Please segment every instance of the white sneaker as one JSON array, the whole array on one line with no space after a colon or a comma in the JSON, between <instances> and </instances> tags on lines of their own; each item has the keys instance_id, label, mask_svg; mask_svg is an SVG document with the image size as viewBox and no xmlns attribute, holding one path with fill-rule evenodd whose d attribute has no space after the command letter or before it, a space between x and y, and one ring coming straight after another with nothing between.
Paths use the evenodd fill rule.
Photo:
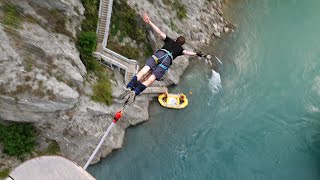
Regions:
<instances>
[{"instance_id":1,"label":"white sneaker","mask_svg":"<svg viewBox=\"0 0 320 180\"><path fill-rule=\"evenodd\" d=\"M128 97L129 101L128 100L129 104L132 104L135 100L136 94L135 96L135 91L131 91L129 95L129 99Z\"/></svg>"},{"instance_id":2,"label":"white sneaker","mask_svg":"<svg viewBox=\"0 0 320 180\"><path fill-rule=\"evenodd\" d=\"M129 88L124 87L124 89L119 96L120 99L124 99L129 93L130 95L131 89Z\"/></svg>"}]
</instances>

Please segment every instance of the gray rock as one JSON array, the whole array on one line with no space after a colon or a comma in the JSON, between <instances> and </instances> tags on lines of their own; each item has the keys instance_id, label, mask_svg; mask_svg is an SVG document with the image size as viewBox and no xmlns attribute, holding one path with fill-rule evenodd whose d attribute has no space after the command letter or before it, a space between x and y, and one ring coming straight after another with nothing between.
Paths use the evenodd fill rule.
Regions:
<instances>
[{"instance_id":1,"label":"gray rock","mask_svg":"<svg viewBox=\"0 0 320 180\"><path fill-rule=\"evenodd\" d=\"M224 27L224 32L227 33L231 30L227 27Z\"/></svg>"}]
</instances>

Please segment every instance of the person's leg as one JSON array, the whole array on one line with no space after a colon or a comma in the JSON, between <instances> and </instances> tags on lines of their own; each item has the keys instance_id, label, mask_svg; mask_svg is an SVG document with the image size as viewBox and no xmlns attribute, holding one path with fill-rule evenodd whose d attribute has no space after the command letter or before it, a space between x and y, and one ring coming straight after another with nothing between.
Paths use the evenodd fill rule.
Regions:
<instances>
[{"instance_id":1,"label":"person's leg","mask_svg":"<svg viewBox=\"0 0 320 180\"><path fill-rule=\"evenodd\" d=\"M142 92L149 86L157 79L157 80L161 80L161 79L166 72L166 70L159 66L158 66L153 70L152 75L150 75L147 79L142 82L138 81L137 85L133 90L135 93L135 95L139 95ZM133 100L134 102L134 99Z\"/></svg>"},{"instance_id":2,"label":"person's leg","mask_svg":"<svg viewBox=\"0 0 320 180\"><path fill-rule=\"evenodd\" d=\"M157 79L158 79L157 76L158 74L162 77L165 72L165 71L158 69L159 68L153 57L150 57L146 65L146 66L143 67L136 76L137 78L137 82L135 86L132 91L131 95L129 97L129 101L130 103L134 102L136 95L138 95L142 92ZM147 79L142 80L142 77L150 71L151 70L152 70L153 74L148 77L145 78ZM159 71L163 71L164 72L159 72ZM155 72L157 72L158 73L153 73ZM141 82L142 81L144 82Z\"/></svg>"},{"instance_id":3,"label":"person's leg","mask_svg":"<svg viewBox=\"0 0 320 180\"><path fill-rule=\"evenodd\" d=\"M154 75L151 75L151 76L146 79L146 80L141 83L142 82L138 81L137 85L133 90L135 93L135 95L139 95L142 92L157 79L156 78Z\"/></svg>"},{"instance_id":4,"label":"person's leg","mask_svg":"<svg viewBox=\"0 0 320 180\"><path fill-rule=\"evenodd\" d=\"M147 62L145 66L133 77L129 83L128 82L127 88L131 89L135 88L136 85L138 81L140 81L143 76L148 73L151 69L151 68L155 68L157 65L152 57L150 57Z\"/></svg>"},{"instance_id":5,"label":"person's leg","mask_svg":"<svg viewBox=\"0 0 320 180\"><path fill-rule=\"evenodd\" d=\"M152 71L152 75L150 75L147 79L142 82L138 81L136 85L133 90L134 92L135 90L135 95L138 95L149 86L157 79L157 80L161 80L161 79L166 72L166 70L162 67L158 66ZM140 79L142 77L141 75Z\"/></svg>"},{"instance_id":6,"label":"person's leg","mask_svg":"<svg viewBox=\"0 0 320 180\"><path fill-rule=\"evenodd\" d=\"M147 65L146 65L136 74L138 75L133 76L133 77L129 83L127 84L127 88L131 89L135 87L137 84L137 83L141 78L144 74L148 73L148 72L150 69L151 68Z\"/></svg>"},{"instance_id":7,"label":"person's leg","mask_svg":"<svg viewBox=\"0 0 320 180\"><path fill-rule=\"evenodd\" d=\"M153 73L152 76L151 74L149 78L148 78L143 82L141 83L147 87L151 85L156 79L156 77Z\"/></svg>"},{"instance_id":8,"label":"person's leg","mask_svg":"<svg viewBox=\"0 0 320 180\"><path fill-rule=\"evenodd\" d=\"M136 86L133 90L129 98L129 102L132 103L134 102L136 96L143 92L146 88L152 84L157 78L156 75L153 74L151 75L145 80L141 83L142 82L138 81Z\"/></svg>"},{"instance_id":9,"label":"person's leg","mask_svg":"<svg viewBox=\"0 0 320 180\"><path fill-rule=\"evenodd\" d=\"M137 73L136 77L137 75L137 80L140 81L143 76L149 72L151 68L149 67L151 66L146 65Z\"/></svg>"}]
</instances>

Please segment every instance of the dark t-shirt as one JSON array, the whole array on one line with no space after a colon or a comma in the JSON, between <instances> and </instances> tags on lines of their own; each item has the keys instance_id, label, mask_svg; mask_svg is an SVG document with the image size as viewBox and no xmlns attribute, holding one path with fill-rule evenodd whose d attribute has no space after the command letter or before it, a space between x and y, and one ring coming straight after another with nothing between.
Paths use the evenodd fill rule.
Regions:
<instances>
[{"instance_id":1,"label":"dark t-shirt","mask_svg":"<svg viewBox=\"0 0 320 180\"><path fill-rule=\"evenodd\" d=\"M183 55L182 54L182 53L184 49L178 44L170 38L167 35L166 38L164 40L165 44L164 45L161 49L165 49L172 53L173 57L174 60L177 56Z\"/></svg>"}]
</instances>

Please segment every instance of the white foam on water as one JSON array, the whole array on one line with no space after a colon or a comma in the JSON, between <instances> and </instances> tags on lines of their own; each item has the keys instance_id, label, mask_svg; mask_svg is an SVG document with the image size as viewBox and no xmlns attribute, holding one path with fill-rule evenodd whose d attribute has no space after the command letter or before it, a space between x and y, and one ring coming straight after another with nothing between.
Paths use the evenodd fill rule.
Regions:
<instances>
[{"instance_id":1,"label":"white foam on water","mask_svg":"<svg viewBox=\"0 0 320 180\"><path fill-rule=\"evenodd\" d=\"M319 113L320 112L320 108L317 107L313 105L311 105L310 107L309 105L308 111L312 113Z\"/></svg>"},{"instance_id":2,"label":"white foam on water","mask_svg":"<svg viewBox=\"0 0 320 180\"><path fill-rule=\"evenodd\" d=\"M221 60L217 57L215 55L215 57L221 65L223 64Z\"/></svg>"},{"instance_id":3,"label":"white foam on water","mask_svg":"<svg viewBox=\"0 0 320 180\"><path fill-rule=\"evenodd\" d=\"M309 112L314 113L319 113L320 111L320 105L319 107L320 99L320 76L316 76L318 77L315 77L314 82L311 88L312 91L310 95L310 99L311 99L309 103L308 108L307 108Z\"/></svg>"},{"instance_id":4,"label":"white foam on water","mask_svg":"<svg viewBox=\"0 0 320 180\"><path fill-rule=\"evenodd\" d=\"M219 93L219 92L221 88L221 83L220 74L213 70L212 71L212 75L210 79L209 80L209 85L211 89L213 94L215 94Z\"/></svg>"},{"instance_id":5,"label":"white foam on water","mask_svg":"<svg viewBox=\"0 0 320 180\"><path fill-rule=\"evenodd\" d=\"M320 96L320 76L317 76L314 81L314 84L312 88L316 95Z\"/></svg>"}]
</instances>

